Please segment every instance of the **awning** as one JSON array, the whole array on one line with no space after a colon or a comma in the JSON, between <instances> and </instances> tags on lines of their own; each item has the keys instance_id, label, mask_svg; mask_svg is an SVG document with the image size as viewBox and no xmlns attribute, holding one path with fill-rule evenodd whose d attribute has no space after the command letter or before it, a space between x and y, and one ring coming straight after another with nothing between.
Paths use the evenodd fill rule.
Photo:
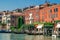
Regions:
<instances>
[{"instance_id":1,"label":"awning","mask_svg":"<svg viewBox=\"0 0 60 40\"><path fill-rule=\"evenodd\" d=\"M60 24L57 24L56 28L60 28Z\"/></svg>"},{"instance_id":2,"label":"awning","mask_svg":"<svg viewBox=\"0 0 60 40\"><path fill-rule=\"evenodd\" d=\"M36 27L38 28L42 28L43 26L43 24L40 24Z\"/></svg>"}]
</instances>

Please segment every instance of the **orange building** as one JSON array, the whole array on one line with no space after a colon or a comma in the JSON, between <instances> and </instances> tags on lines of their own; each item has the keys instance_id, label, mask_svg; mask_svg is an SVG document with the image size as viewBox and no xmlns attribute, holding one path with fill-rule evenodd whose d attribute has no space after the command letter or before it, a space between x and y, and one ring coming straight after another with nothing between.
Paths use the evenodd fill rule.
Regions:
<instances>
[{"instance_id":1,"label":"orange building","mask_svg":"<svg viewBox=\"0 0 60 40\"><path fill-rule=\"evenodd\" d=\"M46 3L38 6L34 6L28 7L24 9L25 18L25 22L26 24L30 23L39 22L51 22L55 20L60 20L60 5L58 4L54 4Z\"/></svg>"},{"instance_id":2,"label":"orange building","mask_svg":"<svg viewBox=\"0 0 60 40\"><path fill-rule=\"evenodd\" d=\"M40 21L43 22L49 22L57 20L60 20L60 15L59 17L60 13L60 5L58 4L51 4L45 3L47 4L42 5L42 9L40 9L39 13L40 11ZM40 6L40 8L41 8L41 7Z\"/></svg>"},{"instance_id":3,"label":"orange building","mask_svg":"<svg viewBox=\"0 0 60 40\"><path fill-rule=\"evenodd\" d=\"M25 19L25 23L28 24L34 23L35 22L39 22L40 18L39 20L39 12L38 14L39 10L39 6L30 6L30 7L24 10Z\"/></svg>"}]
</instances>

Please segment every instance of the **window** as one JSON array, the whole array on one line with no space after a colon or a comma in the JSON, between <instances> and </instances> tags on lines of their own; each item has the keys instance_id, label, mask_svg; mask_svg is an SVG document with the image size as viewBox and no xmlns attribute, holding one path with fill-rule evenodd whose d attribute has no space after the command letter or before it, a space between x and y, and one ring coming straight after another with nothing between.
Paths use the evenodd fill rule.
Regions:
<instances>
[{"instance_id":1,"label":"window","mask_svg":"<svg viewBox=\"0 0 60 40\"><path fill-rule=\"evenodd\" d=\"M55 7L54 12L58 12L58 8L56 8Z\"/></svg>"},{"instance_id":2,"label":"window","mask_svg":"<svg viewBox=\"0 0 60 40\"><path fill-rule=\"evenodd\" d=\"M42 20L44 23L44 16L42 16Z\"/></svg>"},{"instance_id":3,"label":"window","mask_svg":"<svg viewBox=\"0 0 60 40\"><path fill-rule=\"evenodd\" d=\"M60 32L60 27L59 30Z\"/></svg>"},{"instance_id":4,"label":"window","mask_svg":"<svg viewBox=\"0 0 60 40\"><path fill-rule=\"evenodd\" d=\"M0 15L1 18L3 16L1 15Z\"/></svg>"},{"instance_id":5,"label":"window","mask_svg":"<svg viewBox=\"0 0 60 40\"><path fill-rule=\"evenodd\" d=\"M1 20L0 23L2 22Z\"/></svg>"},{"instance_id":6,"label":"window","mask_svg":"<svg viewBox=\"0 0 60 40\"><path fill-rule=\"evenodd\" d=\"M0 17L1 20L3 18L1 17Z\"/></svg>"},{"instance_id":7,"label":"window","mask_svg":"<svg viewBox=\"0 0 60 40\"><path fill-rule=\"evenodd\" d=\"M10 18L12 16L7 16L7 18Z\"/></svg>"},{"instance_id":8,"label":"window","mask_svg":"<svg viewBox=\"0 0 60 40\"><path fill-rule=\"evenodd\" d=\"M13 18L15 18L15 16L10 16Z\"/></svg>"},{"instance_id":9,"label":"window","mask_svg":"<svg viewBox=\"0 0 60 40\"><path fill-rule=\"evenodd\" d=\"M39 16L40 15L36 14L36 17L39 18Z\"/></svg>"},{"instance_id":10,"label":"window","mask_svg":"<svg viewBox=\"0 0 60 40\"><path fill-rule=\"evenodd\" d=\"M3 23L6 23L5 19L4 21L3 19Z\"/></svg>"},{"instance_id":11,"label":"window","mask_svg":"<svg viewBox=\"0 0 60 40\"><path fill-rule=\"evenodd\" d=\"M57 13L54 14L55 18L59 15Z\"/></svg>"},{"instance_id":12,"label":"window","mask_svg":"<svg viewBox=\"0 0 60 40\"><path fill-rule=\"evenodd\" d=\"M49 18L53 18L50 16L52 16L51 12L49 15Z\"/></svg>"},{"instance_id":13,"label":"window","mask_svg":"<svg viewBox=\"0 0 60 40\"><path fill-rule=\"evenodd\" d=\"M32 14L32 12L28 12L31 14Z\"/></svg>"},{"instance_id":14,"label":"window","mask_svg":"<svg viewBox=\"0 0 60 40\"><path fill-rule=\"evenodd\" d=\"M10 20L7 20L8 23L10 23Z\"/></svg>"},{"instance_id":15,"label":"window","mask_svg":"<svg viewBox=\"0 0 60 40\"><path fill-rule=\"evenodd\" d=\"M14 20L12 20L12 23L14 23Z\"/></svg>"},{"instance_id":16,"label":"window","mask_svg":"<svg viewBox=\"0 0 60 40\"><path fill-rule=\"evenodd\" d=\"M46 13L41 13L44 14Z\"/></svg>"},{"instance_id":17,"label":"window","mask_svg":"<svg viewBox=\"0 0 60 40\"><path fill-rule=\"evenodd\" d=\"M1 13L0 15L2 15Z\"/></svg>"},{"instance_id":18,"label":"window","mask_svg":"<svg viewBox=\"0 0 60 40\"><path fill-rule=\"evenodd\" d=\"M51 18L55 18L59 16L58 15L57 13L54 14L53 15L52 13Z\"/></svg>"},{"instance_id":19,"label":"window","mask_svg":"<svg viewBox=\"0 0 60 40\"><path fill-rule=\"evenodd\" d=\"M39 9L36 9L36 12L39 12Z\"/></svg>"},{"instance_id":20,"label":"window","mask_svg":"<svg viewBox=\"0 0 60 40\"><path fill-rule=\"evenodd\" d=\"M51 16L52 19L56 17L55 16L53 13Z\"/></svg>"},{"instance_id":21,"label":"window","mask_svg":"<svg viewBox=\"0 0 60 40\"><path fill-rule=\"evenodd\" d=\"M49 10L49 13L52 13L52 10Z\"/></svg>"}]
</instances>

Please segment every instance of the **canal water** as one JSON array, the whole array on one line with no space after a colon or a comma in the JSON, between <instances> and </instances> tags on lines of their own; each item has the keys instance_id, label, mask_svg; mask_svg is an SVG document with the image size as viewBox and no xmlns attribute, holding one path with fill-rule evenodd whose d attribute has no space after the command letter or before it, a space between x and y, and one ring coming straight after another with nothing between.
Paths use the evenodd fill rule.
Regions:
<instances>
[{"instance_id":1,"label":"canal water","mask_svg":"<svg viewBox=\"0 0 60 40\"><path fill-rule=\"evenodd\" d=\"M47 36L39 35L33 35L21 34L15 34L11 33L13 34L7 33L0 33L0 40L60 40L60 38L58 37L54 38L56 37Z\"/></svg>"}]
</instances>

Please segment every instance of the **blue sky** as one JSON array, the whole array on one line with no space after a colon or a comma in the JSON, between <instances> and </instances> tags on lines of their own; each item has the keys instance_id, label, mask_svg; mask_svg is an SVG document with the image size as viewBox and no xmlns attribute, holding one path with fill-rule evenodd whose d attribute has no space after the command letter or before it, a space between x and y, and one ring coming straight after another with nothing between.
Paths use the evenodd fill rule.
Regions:
<instances>
[{"instance_id":1,"label":"blue sky","mask_svg":"<svg viewBox=\"0 0 60 40\"><path fill-rule=\"evenodd\" d=\"M0 0L0 11L9 10L13 10L17 8L22 8L20 9L27 7L34 5L38 5L46 3L45 2L45 0ZM60 0L49 0L51 4L52 3L56 3L60 4Z\"/></svg>"}]
</instances>

